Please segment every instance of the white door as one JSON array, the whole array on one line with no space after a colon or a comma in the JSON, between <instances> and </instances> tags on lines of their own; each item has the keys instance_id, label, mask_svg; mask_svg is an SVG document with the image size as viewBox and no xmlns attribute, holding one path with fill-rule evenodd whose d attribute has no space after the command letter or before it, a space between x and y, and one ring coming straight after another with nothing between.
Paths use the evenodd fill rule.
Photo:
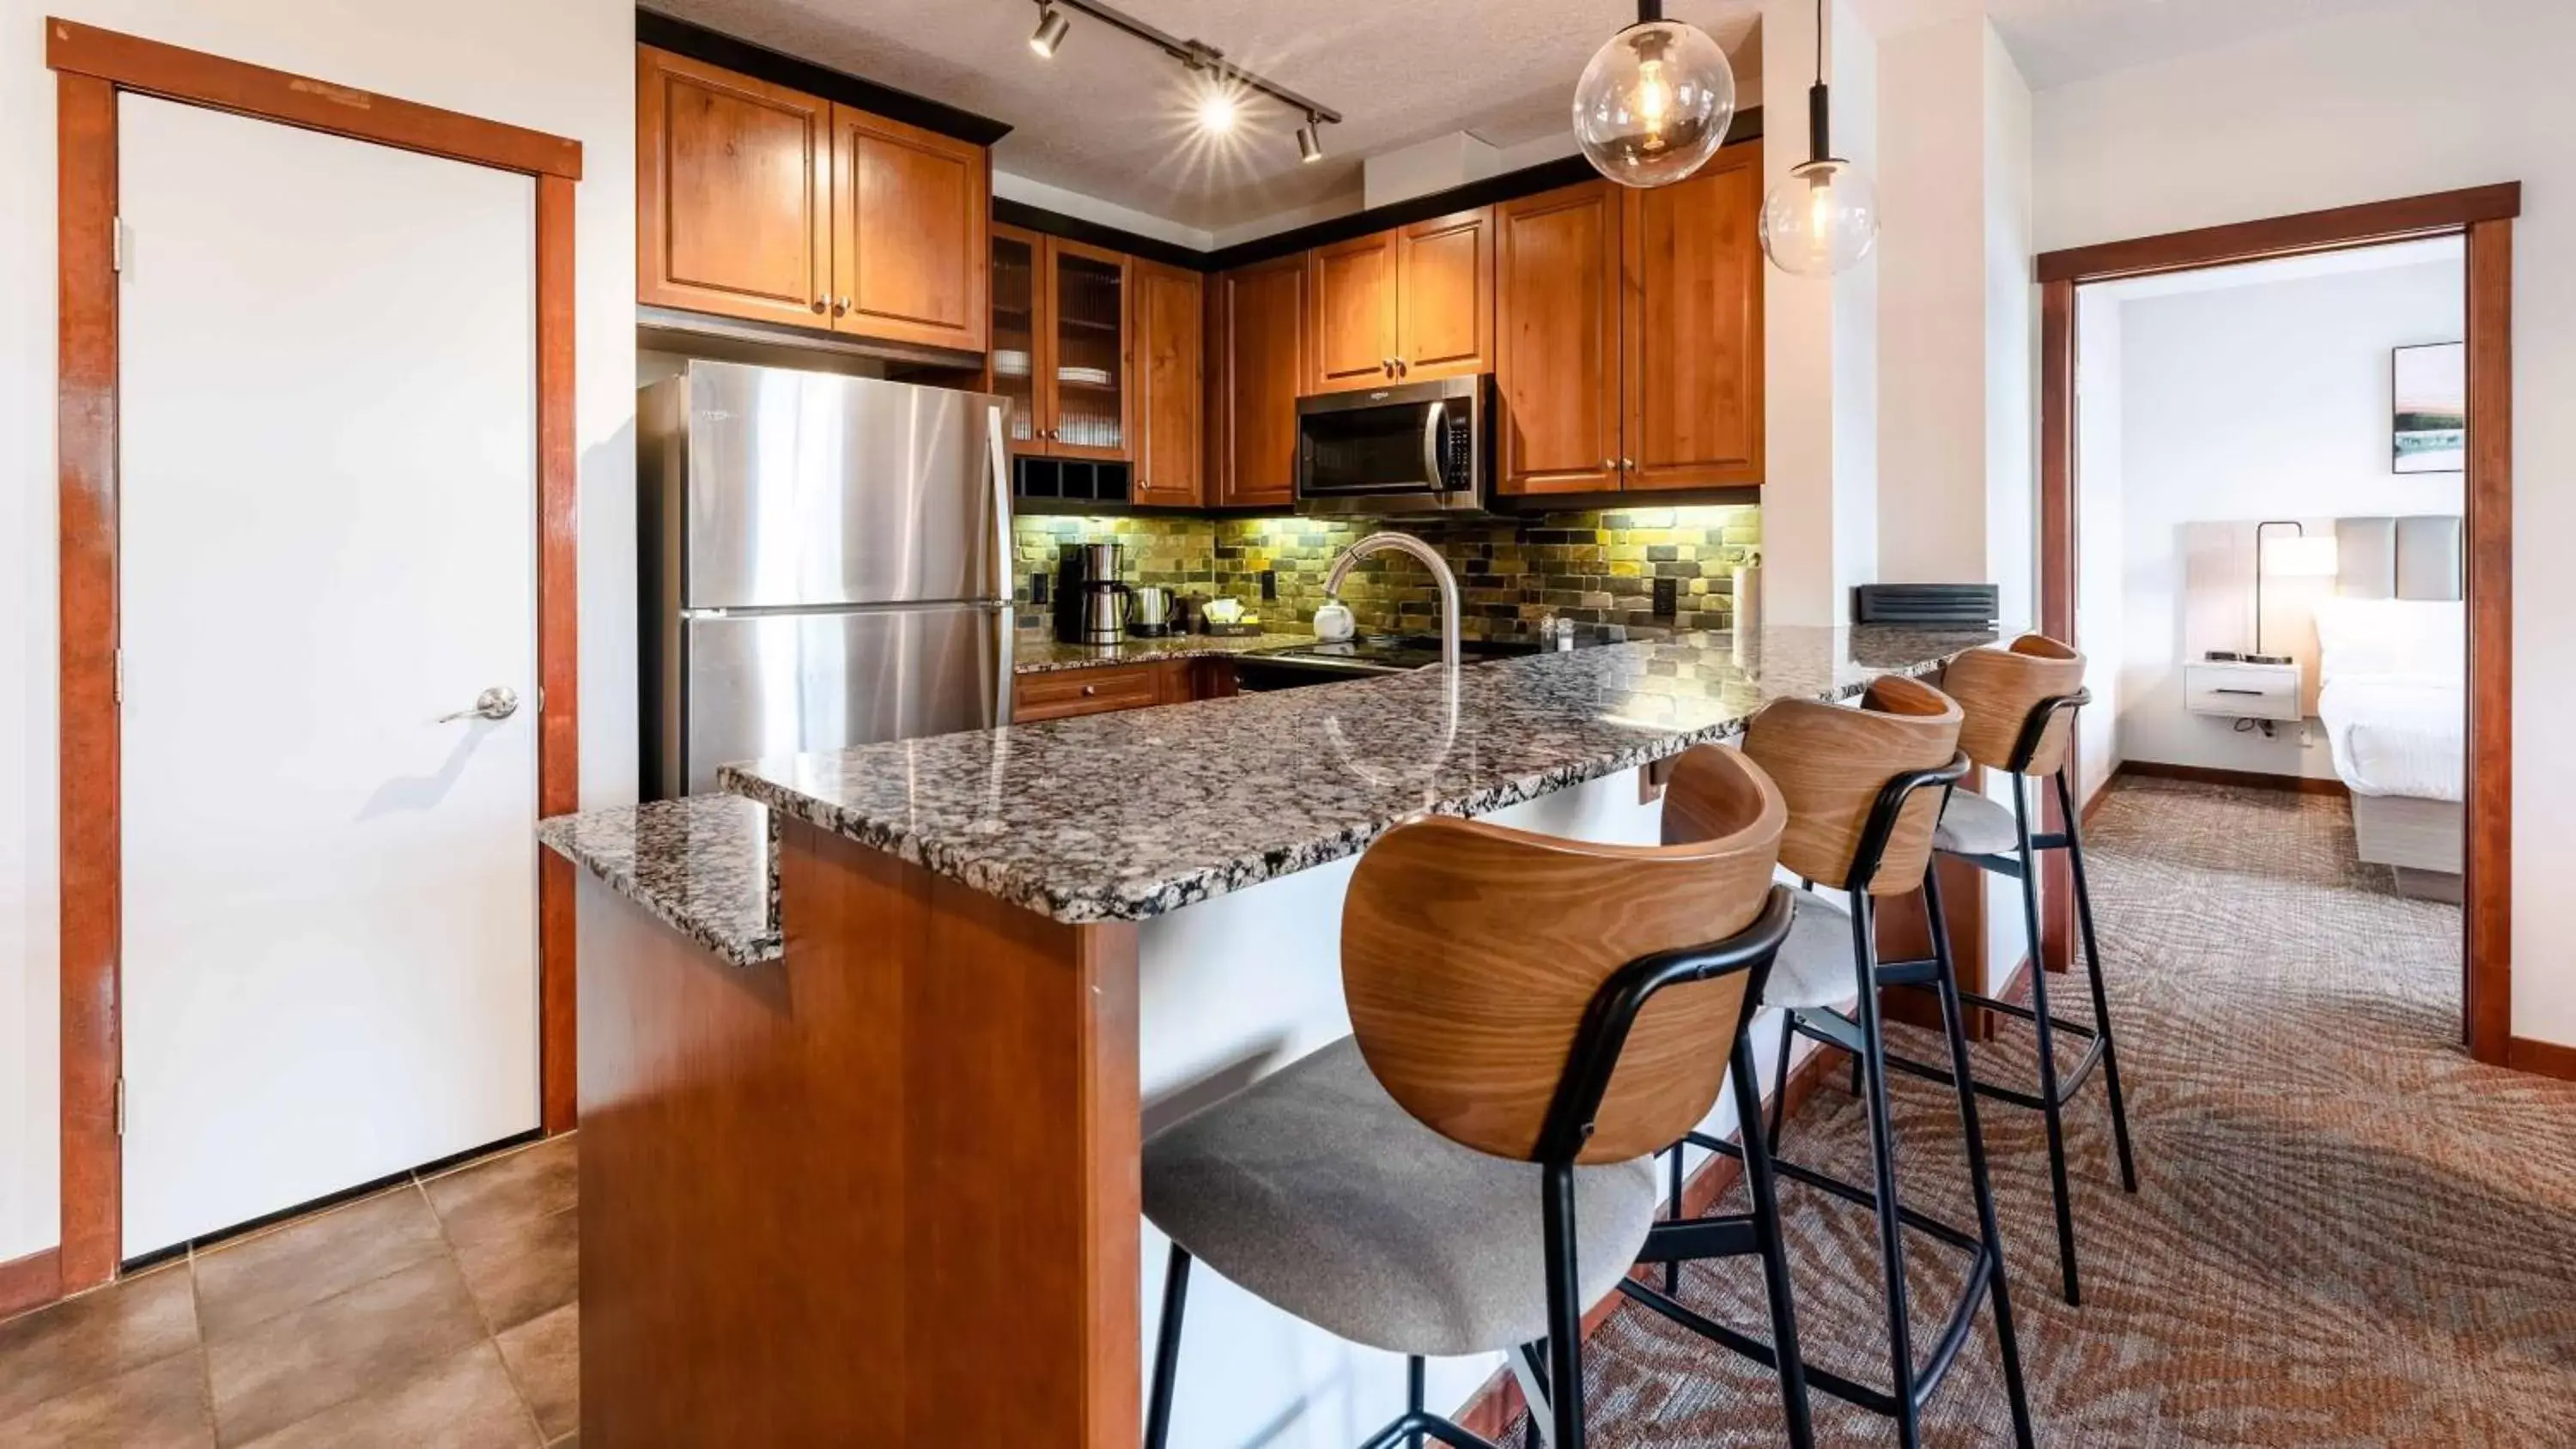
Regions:
<instances>
[{"instance_id":1,"label":"white door","mask_svg":"<svg viewBox=\"0 0 2576 1449\"><path fill-rule=\"evenodd\" d=\"M124 1194L124 1252L134 1256L528 1129L539 1123L535 901L534 196L531 179L148 98L120 99L120 210L128 231L120 301ZM497 685L521 701L506 719L439 723Z\"/></svg>"}]
</instances>

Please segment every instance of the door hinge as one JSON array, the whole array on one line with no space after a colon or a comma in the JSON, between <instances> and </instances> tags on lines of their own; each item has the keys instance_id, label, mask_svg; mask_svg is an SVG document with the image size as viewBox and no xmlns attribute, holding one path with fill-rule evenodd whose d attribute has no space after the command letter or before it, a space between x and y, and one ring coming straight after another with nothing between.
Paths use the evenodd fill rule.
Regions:
<instances>
[{"instance_id":1,"label":"door hinge","mask_svg":"<svg viewBox=\"0 0 2576 1449\"><path fill-rule=\"evenodd\" d=\"M120 1138L126 1134L127 1114L127 1091L125 1079L120 1075L115 1084L115 1095L114 1110L116 1135Z\"/></svg>"},{"instance_id":2,"label":"door hinge","mask_svg":"<svg viewBox=\"0 0 2576 1449\"><path fill-rule=\"evenodd\" d=\"M112 218L112 269L120 273L125 270L128 255L130 230L120 216Z\"/></svg>"}]
</instances>

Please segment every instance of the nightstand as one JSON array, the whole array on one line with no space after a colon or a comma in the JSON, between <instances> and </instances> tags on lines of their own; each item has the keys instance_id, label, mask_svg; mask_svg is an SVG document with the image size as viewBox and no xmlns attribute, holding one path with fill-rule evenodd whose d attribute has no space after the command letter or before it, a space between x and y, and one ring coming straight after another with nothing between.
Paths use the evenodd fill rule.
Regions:
<instances>
[{"instance_id":1,"label":"nightstand","mask_svg":"<svg viewBox=\"0 0 2576 1449\"><path fill-rule=\"evenodd\" d=\"M2296 721L2302 718L2301 698L2302 670L2298 664L2257 664L2237 662L2200 662L2185 664L2186 704L2191 712L2240 719Z\"/></svg>"}]
</instances>

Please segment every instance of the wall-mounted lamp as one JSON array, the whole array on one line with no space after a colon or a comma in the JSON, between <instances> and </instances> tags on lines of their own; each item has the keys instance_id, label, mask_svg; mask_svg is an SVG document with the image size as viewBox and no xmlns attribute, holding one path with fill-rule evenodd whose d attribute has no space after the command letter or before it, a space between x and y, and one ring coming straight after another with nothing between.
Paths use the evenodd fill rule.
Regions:
<instances>
[{"instance_id":1,"label":"wall-mounted lamp","mask_svg":"<svg viewBox=\"0 0 2576 1449\"><path fill-rule=\"evenodd\" d=\"M2262 592L2264 578L2334 578L2339 571L2339 550L2334 536L2305 536L2303 524L2289 519L2259 522L2256 529L2257 560L2254 603L2255 613L2254 653L2262 654ZM2277 527L2293 529L2293 534L2267 538L2265 530Z\"/></svg>"}]
</instances>

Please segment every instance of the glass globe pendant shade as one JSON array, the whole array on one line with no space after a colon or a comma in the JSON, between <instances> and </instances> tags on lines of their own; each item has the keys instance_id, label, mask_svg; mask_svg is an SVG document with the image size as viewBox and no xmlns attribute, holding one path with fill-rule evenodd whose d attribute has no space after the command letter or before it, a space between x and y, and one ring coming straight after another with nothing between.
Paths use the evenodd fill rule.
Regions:
<instances>
[{"instance_id":1,"label":"glass globe pendant shade","mask_svg":"<svg viewBox=\"0 0 2576 1449\"><path fill-rule=\"evenodd\" d=\"M1770 190L1764 201L1759 222L1760 245L1773 264L1795 275L1824 276L1844 271L1869 255L1879 233L1879 213L1873 185L1861 170L1848 161L1830 158L1802 163Z\"/></svg>"},{"instance_id":2,"label":"glass globe pendant shade","mask_svg":"<svg viewBox=\"0 0 2576 1449\"><path fill-rule=\"evenodd\" d=\"M1723 143L1735 111L1736 87L1727 57L1714 40L1698 28L1679 22L1651 21L1624 29L1595 54L1581 77L1572 103L1573 126L1583 153L1596 169L1612 180L1633 187L1653 187L1680 181L1695 172Z\"/></svg>"}]
</instances>

